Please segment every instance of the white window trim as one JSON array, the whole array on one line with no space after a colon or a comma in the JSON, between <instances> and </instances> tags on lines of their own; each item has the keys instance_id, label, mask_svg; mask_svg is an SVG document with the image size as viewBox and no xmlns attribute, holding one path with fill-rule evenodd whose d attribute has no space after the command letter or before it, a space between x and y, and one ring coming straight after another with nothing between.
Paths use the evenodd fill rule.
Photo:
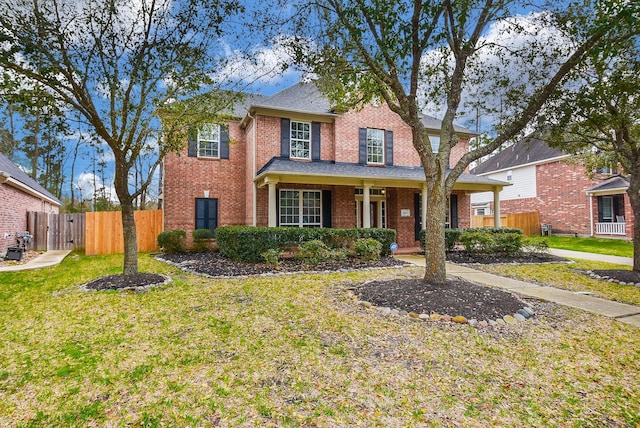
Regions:
<instances>
[{"instance_id":1,"label":"white window trim","mask_svg":"<svg viewBox=\"0 0 640 428\"><path fill-rule=\"evenodd\" d=\"M322 227L322 203L323 205L322 196L322 190L306 189L279 189L278 196L279 205L278 214L279 226L296 227ZM299 192L298 197L298 223L282 223L282 209L281 196L283 192ZM303 223L304 213L304 198L303 196L305 192L319 195L320 206L319 209L319 222L307 223Z\"/></svg>"},{"instance_id":2,"label":"white window trim","mask_svg":"<svg viewBox=\"0 0 640 428\"><path fill-rule=\"evenodd\" d=\"M199 158L220 159L220 150L221 146L220 142L221 138L221 128L219 124L206 124L206 126L214 126L218 128L218 140L210 139L201 137L201 131L198 127L197 142L197 157ZM217 145L217 156L210 156L201 154L201 143L213 143Z\"/></svg>"},{"instance_id":3,"label":"white window trim","mask_svg":"<svg viewBox=\"0 0 640 428\"><path fill-rule=\"evenodd\" d=\"M311 139L312 127L310 122L301 121L295 120L290 120L290 158L295 159L310 160L311 158L312 144ZM294 156L294 146L293 148L294 143L293 130L294 123L306 124L309 129L309 136L308 140L300 139L296 138L295 140L308 144L308 148L307 150L308 156L306 157Z\"/></svg>"},{"instance_id":4,"label":"white window trim","mask_svg":"<svg viewBox=\"0 0 640 428\"><path fill-rule=\"evenodd\" d=\"M383 129L373 128L367 128L366 144L366 148L367 164L372 165L384 165L385 163L386 150L385 143L386 145L385 138L385 132ZM370 156L369 131L375 131L380 132L382 136L381 141L381 153L382 153L380 162L370 161L371 154Z\"/></svg>"}]
</instances>

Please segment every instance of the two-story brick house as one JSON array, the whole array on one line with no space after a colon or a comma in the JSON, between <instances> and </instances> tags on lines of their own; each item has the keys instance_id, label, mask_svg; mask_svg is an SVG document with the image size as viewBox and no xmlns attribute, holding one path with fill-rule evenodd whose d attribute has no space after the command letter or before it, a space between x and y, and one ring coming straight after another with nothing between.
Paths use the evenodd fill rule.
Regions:
<instances>
[{"instance_id":1,"label":"two-story brick house","mask_svg":"<svg viewBox=\"0 0 640 428\"><path fill-rule=\"evenodd\" d=\"M604 170L592 178L588 177L583 164L570 155L550 146L544 141L530 136L505 149L483 162L473 170L474 174L496 180L504 180L513 185L504 188L500 195L500 210L504 213L517 213L539 211L541 223L550 224L553 233L603 237L622 237L631 238L633 234L633 214L626 190L629 184L622 178ZM493 212L493 195L489 193L476 193L471 196L472 204L475 214L488 214Z\"/></svg>"},{"instance_id":2,"label":"two-story brick house","mask_svg":"<svg viewBox=\"0 0 640 428\"><path fill-rule=\"evenodd\" d=\"M333 110L328 101L313 84L299 83L271 96L251 96L235 108L236 120L201 126L182 153L166 156L163 167L162 204L164 212L164 229L182 229L187 231L203 228L213 229L220 225L240 225L347 228L352 227L379 227L396 229L400 248L415 247L427 204L422 204L426 190L425 175L412 142L411 129L383 103L366 105L361 109L340 113ZM491 191L497 194L507 183L464 173L457 182L449 201L448 227L464 227L470 224L470 192ZM425 115L423 121L428 128L433 130L432 145L438 145L440 121ZM456 162L468 148L468 144L458 144L450 157ZM466 143L473 133L459 126L456 131Z\"/></svg>"}]
</instances>

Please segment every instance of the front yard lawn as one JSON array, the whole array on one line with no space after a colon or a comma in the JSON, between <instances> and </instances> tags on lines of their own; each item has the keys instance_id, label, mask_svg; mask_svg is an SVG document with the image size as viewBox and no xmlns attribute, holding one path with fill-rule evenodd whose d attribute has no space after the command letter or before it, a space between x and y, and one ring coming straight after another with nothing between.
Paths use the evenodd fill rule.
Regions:
<instances>
[{"instance_id":1,"label":"front yard lawn","mask_svg":"<svg viewBox=\"0 0 640 428\"><path fill-rule=\"evenodd\" d=\"M635 426L640 423L640 331L619 322L547 303L531 302L539 314L526 322L500 329L476 330L469 326L391 316L355 304L345 291L352 285L396 275L419 277L424 272L419 268L327 274L308 274L230 279L209 279L180 271L147 255L140 255L141 271L161 273L173 277L173 283L144 293L80 291L80 283L120 270L121 256L87 257L73 253L59 267L26 273L0 273L0 426L359 426Z\"/></svg>"},{"instance_id":2,"label":"front yard lawn","mask_svg":"<svg viewBox=\"0 0 640 428\"><path fill-rule=\"evenodd\" d=\"M633 257L633 244L627 240L617 239L595 238L579 238L568 236L553 236L542 238L547 240L550 248L564 249L569 250L626 257Z\"/></svg>"}]
</instances>

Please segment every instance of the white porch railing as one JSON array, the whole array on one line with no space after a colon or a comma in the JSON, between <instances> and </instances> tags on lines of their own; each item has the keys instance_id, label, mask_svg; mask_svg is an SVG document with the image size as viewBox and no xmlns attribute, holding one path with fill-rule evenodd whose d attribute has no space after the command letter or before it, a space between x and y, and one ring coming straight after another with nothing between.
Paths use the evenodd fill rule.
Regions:
<instances>
[{"instance_id":1,"label":"white porch railing","mask_svg":"<svg viewBox=\"0 0 640 428\"><path fill-rule=\"evenodd\" d=\"M596 223L596 234L617 235L626 235L626 224L623 222L607 222L605 223Z\"/></svg>"}]
</instances>

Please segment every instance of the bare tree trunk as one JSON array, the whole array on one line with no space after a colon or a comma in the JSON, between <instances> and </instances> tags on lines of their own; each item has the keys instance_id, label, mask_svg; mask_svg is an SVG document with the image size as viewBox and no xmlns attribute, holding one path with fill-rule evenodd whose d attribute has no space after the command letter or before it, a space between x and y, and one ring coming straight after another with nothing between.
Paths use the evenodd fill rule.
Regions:
<instances>
[{"instance_id":1,"label":"bare tree trunk","mask_svg":"<svg viewBox=\"0 0 640 428\"><path fill-rule=\"evenodd\" d=\"M633 270L640 273L640 174L631 174L629 177L629 187L627 191L634 216L633 247L634 245L633 264Z\"/></svg>"},{"instance_id":2,"label":"bare tree trunk","mask_svg":"<svg viewBox=\"0 0 640 428\"><path fill-rule=\"evenodd\" d=\"M121 200L123 232L124 244L124 258L123 275L132 275L138 273L138 257L137 234L134 216L133 202L129 200L125 202Z\"/></svg>"},{"instance_id":3,"label":"bare tree trunk","mask_svg":"<svg viewBox=\"0 0 640 428\"><path fill-rule=\"evenodd\" d=\"M447 207L447 196L443 185L444 177L438 177L436 181L428 184L427 211L425 233L425 242L429 243L425 247L425 261L426 263L424 281L430 284L444 284L446 281L446 256L444 227Z\"/></svg>"}]
</instances>

